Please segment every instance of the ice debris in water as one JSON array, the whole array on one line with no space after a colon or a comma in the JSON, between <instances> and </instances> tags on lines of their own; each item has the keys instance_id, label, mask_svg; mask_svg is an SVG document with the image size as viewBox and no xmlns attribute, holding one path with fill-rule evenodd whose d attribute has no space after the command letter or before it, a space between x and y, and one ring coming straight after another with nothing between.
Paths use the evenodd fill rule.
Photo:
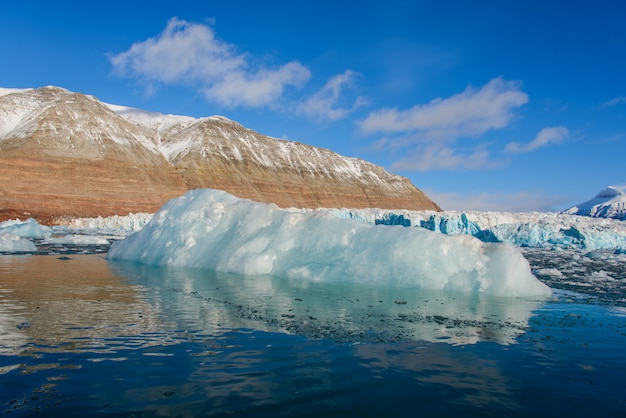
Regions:
<instances>
[{"instance_id":1,"label":"ice debris in water","mask_svg":"<svg viewBox=\"0 0 626 418\"><path fill-rule=\"evenodd\" d=\"M36 247L30 240L23 238L5 233L0 233L0 252L5 253L14 253L29 252L33 252L37 251Z\"/></svg>"},{"instance_id":2,"label":"ice debris in water","mask_svg":"<svg viewBox=\"0 0 626 418\"><path fill-rule=\"evenodd\" d=\"M12 220L0 222L0 252L7 253L34 252L38 250L30 239L41 239L49 237L52 235L50 228L40 225L33 219L29 219L25 221Z\"/></svg>"},{"instance_id":3,"label":"ice debris in water","mask_svg":"<svg viewBox=\"0 0 626 418\"><path fill-rule=\"evenodd\" d=\"M529 265L521 253L511 245L485 243L473 237L464 235L449 237L420 228L376 226L356 221L340 219L328 211L298 212L237 198L225 192L208 189L192 191L165 204L142 230L112 245L107 258L141 262L147 264L201 268L248 275L269 275L299 280L349 282L401 287L416 287L479 293L496 296L549 296L552 290L532 275Z\"/></svg>"},{"instance_id":4,"label":"ice debris in water","mask_svg":"<svg viewBox=\"0 0 626 418\"><path fill-rule=\"evenodd\" d=\"M49 227L40 225L35 219L30 218L24 221L18 220L11 220L0 222L0 235L6 234L22 238L35 239L39 239L50 238L52 235L52 231Z\"/></svg>"}]
</instances>

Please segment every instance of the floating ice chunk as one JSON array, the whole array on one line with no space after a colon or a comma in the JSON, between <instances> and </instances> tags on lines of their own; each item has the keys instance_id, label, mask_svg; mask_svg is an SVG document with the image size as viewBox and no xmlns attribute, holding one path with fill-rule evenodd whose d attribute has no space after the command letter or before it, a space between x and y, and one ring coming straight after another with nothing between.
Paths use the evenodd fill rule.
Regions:
<instances>
[{"instance_id":1,"label":"floating ice chunk","mask_svg":"<svg viewBox=\"0 0 626 418\"><path fill-rule=\"evenodd\" d=\"M50 238L43 241L42 244L74 245L77 246L102 245L108 245L109 241L105 238L101 236L87 235L78 235L72 234L62 237Z\"/></svg>"},{"instance_id":2,"label":"floating ice chunk","mask_svg":"<svg viewBox=\"0 0 626 418\"><path fill-rule=\"evenodd\" d=\"M38 250L33 243L29 240L15 235L11 235L4 233L0 233L0 252L6 253L29 252L34 252Z\"/></svg>"},{"instance_id":3,"label":"floating ice chunk","mask_svg":"<svg viewBox=\"0 0 626 418\"><path fill-rule=\"evenodd\" d=\"M38 224L36 220L31 218L25 221L15 220L11 220L3 222L0 222L0 234L8 234L20 237L20 238L41 239L52 237L52 231L49 227Z\"/></svg>"},{"instance_id":4,"label":"floating ice chunk","mask_svg":"<svg viewBox=\"0 0 626 418\"><path fill-rule=\"evenodd\" d=\"M326 211L296 212L237 198L222 191L204 189L192 191L165 204L141 231L113 244L107 258L141 262L147 264L201 268L250 275L268 275L308 281L350 282L399 287L414 287L471 292L497 296L546 296L551 294L550 289L533 276L528 263L519 251L509 245L484 243L473 237L462 235L452 237L434 233L422 228L405 228L394 226L376 226L356 221L341 219Z\"/></svg>"}]
</instances>

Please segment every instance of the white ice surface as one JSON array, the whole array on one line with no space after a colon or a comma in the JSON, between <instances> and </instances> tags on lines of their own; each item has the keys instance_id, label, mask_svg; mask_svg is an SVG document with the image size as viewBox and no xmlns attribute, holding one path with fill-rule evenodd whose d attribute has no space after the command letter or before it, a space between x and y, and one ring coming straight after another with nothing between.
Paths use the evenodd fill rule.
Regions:
<instances>
[{"instance_id":1,"label":"white ice surface","mask_svg":"<svg viewBox=\"0 0 626 418\"><path fill-rule=\"evenodd\" d=\"M17 236L4 233L0 233L0 252L6 253L25 252L34 252L37 250L34 244L29 240L25 238L21 238Z\"/></svg>"},{"instance_id":2,"label":"white ice surface","mask_svg":"<svg viewBox=\"0 0 626 418\"><path fill-rule=\"evenodd\" d=\"M42 244L72 245L78 246L101 245L108 245L109 241L105 238L101 236L87 235L70 234L62 237L52 238L45 239Z\"/></svg>"},{"instance_id":3,"label":"white ice surface","mask_svg":"<svg viewBox=\"0 0 626 418\"><path fill-rule=\"evenodd\" d=\"M405 228L370 225L362 222L344 219L323 211L306 212L290 211L237 198L222 191L203 189L192 191L167 203L141 231L113 244L107 258L134 261L152 265L200 268L250 275L269 275L304 281L356 282L377 285L462 291L497 296L548 296L551 290L533 276L528 263L517 249L505 244L488 244L468 236L448 237L419 228Z\"/></svg>"},{"instance_id":4,"label":"white ice surface","mask_svg":"<svg viewBox=\"0 0 626 418\"><path fill-rule=\"evenodd\" d=\"M351 210L344 209L340 210L331 210L338 217L359 220L363 222L392 225L417 226L448 235L469 235L474 236L486 242L505 242L518 247L578 249L626 249L626 222L617 220L548 212L513 213L493 212L462 212L446 211L442 212L422 211L388 211L377 209L357 209Z\"/></svg>"},{"instance_id":5,"label":"white ice surface","mask_svg":"<svg viewBox=\"0 0 626 418\"><path fill-rule=\"evenodd\" d=\"M286 210L295 213L329 213L341 219L349 219L368 224L397 225L420 227L447 235L472 235L486 242L505 242L518 247L536 248L593 250L600 249L611 249L626 251L626 222L613 219L608 219L549 212L512 213L498 212L464 212L446 211L442 212L370 209L301 209L291 208ZM152 214L141 213L105 218L91 218L75 219L66 225L72 228L91 230L103 229L108 231L117 230L126 233L140 230L152 218Z\"/></svg>"},{"instance_id":6,"label":"white ice surface","mask_svg":"<svg viewBox=\"0 0 626 418\"><path fill-rule=\"evenodd\" d=\"M16 236L20 238L39 239L50 238L52 235L52 231L49 227L38 224L36 220L31 218L24 221L18 220L11 220L0 222L0 235L4 234L9 235Z\"/></svg>"},{"instance_id":7,"label":"white ice surface","mask_svg":"<svg viewBox=\"0 0 626 418\"><path fill-rule=\"evenodd\" d=\"M95 231L108 233L123 234L138 231L150 221L153 216L151 213L132 213L126 216L115 215L106 217L86 218L75 218L66 222L63 226L74 230Z\"/></svg>"}]
</instances>

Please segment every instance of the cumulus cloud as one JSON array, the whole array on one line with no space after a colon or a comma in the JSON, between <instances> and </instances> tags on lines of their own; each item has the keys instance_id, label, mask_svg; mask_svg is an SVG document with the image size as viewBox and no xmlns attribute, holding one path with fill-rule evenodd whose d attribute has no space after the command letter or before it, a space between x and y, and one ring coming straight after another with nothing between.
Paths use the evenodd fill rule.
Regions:
<instances>
[{"instance_id":1,"label":"cumulus cloud","mask_svg":"<svg viewBox=\"0 0 626 418\"><path fill-rule=\"evenodd\" d=\"M202 90L207 100L214 100L228 107L245 106L257 107L269 104L281 97L286 86L294 86L298 87L306 83L310 76L309 70L298 62L291 62L276 69L261 69L254 73L243 71L234 71L223 75L221 79Z\"/></svg>"},{"instance_id":2,"label":"cumulus cloud","mask_svg":"<svg viewBox=\"0 0 626 418\"><path fill-rule=\"evenodd\" d=\"M406 110L400 110L396 108L381 109L373 112L364 120L360 122L360 129L365 133L381 132L386 133L414 131L419 132L426 138L442 138L455 139L459 137L481 135L489 130L502 128L509 124L513 116L513 110L529 102L527 94L521 91L521 82L507 81L499 77L493 79L479 89L469 86L463 92L444 99L438 98L424 105L418 105Z\"/></svg>"},{"instance_id":3,"label":"cumulus cloud","mask_svg":"<svg viewBox=\"0 0 626 418\"><path fill-rule=\"evenodd\" d=\"M267 105L282 95L287 86L300 87L308 81L311 75L308 68L296 61L272 68L252 67L250 55L238 51L235 46L217 38L212 28L205 25L192 23L172 17L168 22L164 31L157 36L134 44L126 51L110 57L115 73L121 76L132 77L140 80L150 89L154 89L154 84L188 85L200 88L207 99L228 106L247 106L254 107Z\"/></svg>"},{"instance_id":4,"label":"cumulus cloud","mask_svg":"<svg viewBox=\"0 0 626 418\"><path fill-rule=\"evenodd\" d=\"M396 161L391 165L390 169L394 171L426 171L436 169L475 169L488 167L494 164L489 160L490 152L483 147L479 147L468 152L462 153L454 149L438 143L434 143L424 146L420 146L411 152L408 156Z\"/></svg>"},{"instance_id":5,"label":"cumulus cloud","mask_svg":"<svg viewBox=\"0 0 626 418\"><path fill-rule=\"evenodd\" d=\"M551 127L542 129L531 142L524 144L517 142L510 142L505 148L505 152L514 153L526 153L551 144L558 144L563 142L569 135L569 130L565 127L560 126L558 127Z\"/></svg>"},{"instance_id":6,"label":"cumulus cloud","mask_svg":"<svg viewBox=\"0 0 626 418\"><path fill-rule=\"evenodd\" d=\"M521 90L521 83L496 77L480 88L469 86L462 92L446 98L438 98L428 103L416 105L408 109L388 108L380 109L370 113L367 118L359 122L359 129L366 134L380 133L385 135L385 139L374 142L379 149L382 144L395 152L403 151L404 157L392 164L391 169L425 171L433 169L474 169L494 167L498 164L490 160L490 154L486 144L479 144L472 147L460 147L457 143L463 139L480 137L490 131L505 128L516 115L516 110L530 101L528 95Z\"/></svg>"},{"instance_id":7,"label":"cumulus cloud","mask_svg":"<svg viewBox=\"0 0 626 418\"><path fill-rule=\"evenodd\" d=\"M330 78L322 89L299 104L297 108L297 113L319 120L328 120L332 121L344 118L358 108L368 103L365 98L358 96L349 107L340 106L340 100L343 89L353 87L356 79L362 75L351 70L346 70L344 73L336 75Z\"/></svg>"}]
</instances>

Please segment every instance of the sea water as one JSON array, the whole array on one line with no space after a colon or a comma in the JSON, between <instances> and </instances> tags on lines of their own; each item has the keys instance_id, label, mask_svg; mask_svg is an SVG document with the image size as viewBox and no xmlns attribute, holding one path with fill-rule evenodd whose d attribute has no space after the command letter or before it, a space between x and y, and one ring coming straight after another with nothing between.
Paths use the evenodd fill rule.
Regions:
<instances>
[{"instance_id":1,"label":"sea water","mask_svg":"<svg viewBox=\"0 0 626 418\"><path fill-rule=\"evenodd\" d=\"M0 255L0 411L9 416L329 416L626 416L626 296L626 268L621 258L606 252L587 253L529 250L524 252L538 277L556 291L550 300L487 297L457 293L331 283L314 283L263 276L244 276L201 270L156 268L132 263L106 261L102 254Z\"/></svg>"}]
</instances>

